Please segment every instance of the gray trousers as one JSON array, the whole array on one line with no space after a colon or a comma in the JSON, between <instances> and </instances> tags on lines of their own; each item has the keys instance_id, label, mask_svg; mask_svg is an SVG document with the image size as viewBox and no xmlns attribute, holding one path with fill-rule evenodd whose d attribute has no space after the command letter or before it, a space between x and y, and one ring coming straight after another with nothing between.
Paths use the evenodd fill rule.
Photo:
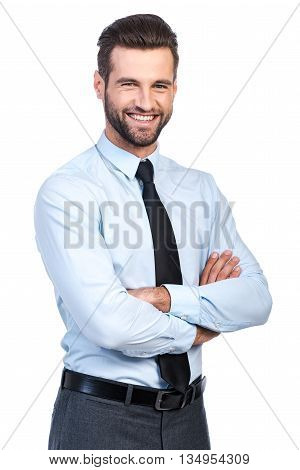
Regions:
<instances>
[{"instance_id":1,"label":"gray trousers","mask_svg":"<svg viewBox=\"0 0 300 470\"><path fill-rule=\"evenodd\" d=\"M159 450L169 449L180 450L210 450L210 441L203 399L203 394L191 404L181 409L159 411L149 406L132 404L127 406L121 402L93 396L64 388L60 385L53 409L48 446L49 451L58 449L65 450L69 449L76 450L131 450L135 449L140 450L154 449Z\"/></svg>"}]
</instances>

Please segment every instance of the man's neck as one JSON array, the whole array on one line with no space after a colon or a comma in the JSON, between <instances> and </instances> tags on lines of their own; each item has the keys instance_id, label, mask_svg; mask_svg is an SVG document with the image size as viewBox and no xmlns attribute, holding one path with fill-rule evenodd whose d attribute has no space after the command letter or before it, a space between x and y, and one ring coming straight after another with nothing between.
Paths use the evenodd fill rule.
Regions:
<instances>
[{"instance_id":1,"label":"man's neck","mask_svg":"<svg viewBox=\"0 0 300 470\"><path fill-rule=\"evenodd\" d=\"M144 147L138 147L131 144L120 136L115 130L110 129L110 127L106 125L105 132L106 136L113 144L126 151L129 152L142 159L146 157L154 152L157 146L156 142L148 146Z\"/></svg>"}]
</instances>

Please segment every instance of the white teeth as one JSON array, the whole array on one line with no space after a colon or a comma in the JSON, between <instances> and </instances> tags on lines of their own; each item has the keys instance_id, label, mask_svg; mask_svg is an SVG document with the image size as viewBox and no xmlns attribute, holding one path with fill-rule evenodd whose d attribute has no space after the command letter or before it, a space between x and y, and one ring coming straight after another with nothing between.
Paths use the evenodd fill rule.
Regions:
<instances>
[{"instance_id":1,"label":"white teeth","mask_svg":"<svg viewBox=\"0 0 300 470\"><path fill-rule=\"evenodd\" d=\"M137 120L145 121L149 121L154 119L155 116L154 115L150 116L144 116L140 115L130 114L131 117Z\"/></svg>"}]
</instances>

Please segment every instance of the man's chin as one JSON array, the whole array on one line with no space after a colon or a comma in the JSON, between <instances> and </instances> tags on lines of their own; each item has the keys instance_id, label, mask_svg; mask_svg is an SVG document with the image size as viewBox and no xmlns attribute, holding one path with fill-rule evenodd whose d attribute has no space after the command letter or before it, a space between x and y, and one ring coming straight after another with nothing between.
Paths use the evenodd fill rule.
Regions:
<instances>
[{"instance_id":1,"label":"man's chin","mask_svg":"<svg viewBox=\"0 0 300 470\"><path fill-rule=\"evenodd\" d=\"M129 133L130 141L133 145L141 147L152 145L155 141L156 143L157 137L155 133L153 133L145 135L137 135L135 132L133 136L133 134Z\"/></svg>"},{"instance_id":2,"label":"man's chin","mask_svg":"<svg viewBox=\"0 0 300 470\"><path fill-rule=\"evenodd\" d=\"M138 140L134 139L136 140L131 140L131 143L137 147L146 147L155 143L157 139L145 140Z\"/></svg>"}]
</instances>

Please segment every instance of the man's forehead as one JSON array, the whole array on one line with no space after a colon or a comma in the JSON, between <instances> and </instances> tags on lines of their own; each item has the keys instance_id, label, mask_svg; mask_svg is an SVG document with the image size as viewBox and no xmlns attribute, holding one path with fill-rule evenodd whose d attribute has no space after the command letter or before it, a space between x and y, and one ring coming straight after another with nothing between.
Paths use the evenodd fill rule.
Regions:
<instances>
[{"instance_id":1,"label":"man's forehead","mask_svg":"<svg viewBox=\"0 0 300 470\"><path fill-rule=\"evenodd\" d=\"M158 72L164 71L167 73L173 73L173 57L169 48L140 49L134 48L128 48L117 46L112 50L111 57L112 71L123 73L125 72L130 75L130 70L132 71L134 66L138 68L141 64L144 69L153 69L154 72L157 68Z\"/></svg>"}]
</instances>

